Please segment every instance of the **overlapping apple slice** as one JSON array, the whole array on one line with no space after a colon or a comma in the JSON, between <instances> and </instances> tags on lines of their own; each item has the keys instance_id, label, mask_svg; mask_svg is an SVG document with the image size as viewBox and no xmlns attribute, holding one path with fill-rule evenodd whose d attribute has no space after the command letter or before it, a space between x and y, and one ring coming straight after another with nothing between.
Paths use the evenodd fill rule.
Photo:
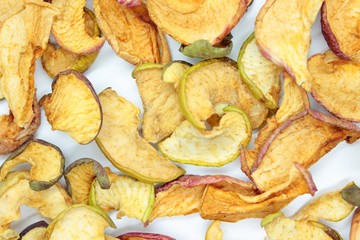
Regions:
<instances>
[{"instance_id":1,"label":"overlapping apple slice","mask_svg":"<svg viewBox=\"0 0 360 240\"><path fill-rule=\"evenodd\" d=\"M44 237L48 223L42 220L41 220L30 225L23 230L21 231L19 240L40 240L44 239Z\"/></svg>"},{"instance_id":2,"label":"overlapping apple slice","mask_svg":"<svg viewBox=\"0 0 360 240\"><path fill-rule=\"evenodd\" d=\"M331 0L326 0L323 4L321 11L321 25L323 34L326 41L331 50L339 57L343 59L352 60L359 62L360 60L360 46L359 48L360 40L359 35L358 20L360 16L359 11L356 10L360 7L360 0L341 1Z\"/></svg>"},{"instance_id":3,"label":"overlapping apple slice","mask_svg":"<svg viewBox=\"0 0 360 240\"><path fill-rule=\"evenodd\" d=\"M330 112L338 117L352 121L360 122L360 91L359 93L360 84L358 80L360 77L360 63L339 59L330 51L328 51L323 54L318 54L309 58L308 65L312 78L309 82L310 84L310 90L313 97Z\"/></svg>"},{"instance_id":4,"label":"overlapping apple slice","mask_svg":"<svg viewBox=\"0 0 360 240\"><path fill-rule=\"evenodd\" d=\"M135 106L123 98L118 96L116 92L110 89L106 89L98 95L103 109L104 122L99 134L96 139L96 143L104 154L115 167L135 178L148 182L167 182L177 178L186 172L181 168L175 165L169 160L163 157L144 139L139 136L138 129L140 122L139 116L140 110Z\"/></svg>"},{"instance_id":5,"label":"overlapping apple slice","mask_svg":"<svg viewBox=\"0 0 360 240\"><path fill-rule=\"evenodd\" d=\"M117 239L124 240L176 240L173 238L165 235L153 233L134 232L128 232L130 233L121 234L121 235L117 237Z\"/></svg>"},{"instance_id":6,"label":"overlapping apple slice","mask_svg":"<svg viewBox=\"0 0 360 240\"><path fill-rule=\"evenodd\" d=\"M175 130L171 136L158 144L158 147L161 153L168 158L174 161L182 163L206 166L215 166L220 167L234 160L239 156L241 146L246 147L251 139L252 131L250 121L245 112L235 107L227 106L216 113L221 117L220 122L209 131L196 129L188 120L181 123Z\"/></svg>"},{"instance_id":7,"label":"overlapping apple slice","mask_svg":"<svg viewBox=\"0 0 360 240\"><path fill-rule=\"evenodd\" d=\"M11 155L7 158L0 168L0 180L4 180L11 170L20 164L27 162L31 164L32 166L30 170L30 188L33 190L38 191L46 189L53 185L62 177L64 169L64 157L60 149L54 145L45 141L41 140L30 140L17 150Z\"/></svg>"},{"instance_id":8,"label":"overlapping apple slice","mask_svg":"<svg viewBox=\"0 0 360 240\"><path fill-rule=\"evenodd\" d=\"M81 144L87 144L95 138L99 132L102 124L102 112L100 103L96 93L90 81L83 75L73 70L66 70L66 71L59 73L55 78L52 84L52 93L44 96L41 98L40 103L43 107L47 118L53 130L59 130L67 133L76 141Z\"/></svg>"},{"instance_id":9,"label":"overlapping apple slice","mask_svg":"<svg viewBox=\"0 0 360 240\"><path fill-rule=\"evenodd\" d=\"M284 67L286 71L294 77L298 85L308 88L306 82L312 78L307 68L307 55L309 48L311 39L311 28L324 0L296 0L292 1L282 0L268 0L263 6L257 16L255 24L255 39L260 51L264 57L279 65Z\"/></svg>"},{"instance_id":10,"label":"overlapping apple slice","mask_svg":"<svg viewBox=\"0 0 360 240\"><path fill-rule=\"evenodd\" d=\"M216 113L215 106L219 104L225 104L233 106L243 110L247 114L250 119L252 128L258 128L265 120L268 113L268 109L254 97L246 85L242 82L236 62L228 58L221 58L219 59L214 59L201 61L186 70L180 83L179 90L179 96L181 109L187 120L197 128L205 130L207 125L203 123Z\"/></svg>"},{"instance_id":11,"label":"overlapping apple slice","mask_svg":"<svg viewBox=\"0 0 360 240\"><path fill-rule=\"evenodd\" d=\"M154 200L154 187L152 183L144 183L127 176L112 173L110 169L107 169L107 174L109 178L111 185L110 189L103 189L96 178L92 184L89 201L90 205L97 206L105 211L118 210L117 218L124 216L140 219L143 223L147 221L153 208Z\"/></svg>"},{"instance_id":12,"label":"overlapping apple slice","mask_svg":"<svg viewBox=\"0 0 360 240\"><path fill-rule=\"evenodd\" d=\"M171 56L165 36L149 18L148 11L145 5L140 5L135 7L131 7L124 6L115 0L94 0L93 5L95 14L99 25L107 40L117 55L129 62L135 65L139 65L145 63L156 63L165 64L171 61Z\"/></svg>"}]
</instances>

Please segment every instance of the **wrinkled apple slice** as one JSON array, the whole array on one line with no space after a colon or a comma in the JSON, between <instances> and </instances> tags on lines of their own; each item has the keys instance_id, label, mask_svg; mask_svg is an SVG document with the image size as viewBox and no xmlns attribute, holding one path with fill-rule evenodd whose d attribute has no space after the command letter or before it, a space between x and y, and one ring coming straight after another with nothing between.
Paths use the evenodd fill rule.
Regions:
<instances>
[{"instance_id":1,"label":"wrinkled apple slice","mask_svg":"<svg viewBox=\"0 0 360 240\"><path fill-rule=\"evenodd\" d=\"M70 0L52 0L52 4L60 9L60 14L55 17L52 27L51 31L57 43L63 48L70 52L83 55L95 52L99 50L103 45L105 41L104 37L99 37L95 35L91 36L86 30L84 14L84 9L86 2L85 0L74 1Z\"/></svg>"},{"instance_id":2,"label":"wrinkled apple slice","mask_svg":"<svg viewBox=\"0 0 360 240\"><path fill-rule=\"evenodd\" d=\"M360 225L359 227L360 219L360 208L357 208L354 213L352 219L349 240L355 240L359 239L360 233Z\"/></svg>"},{"instance_id":3,"label":"wrinkled apple slice","mask_svg":"<svg viewBox=\"0 0 360 240\"><path fill-rule=\"evenodd\" d=\"M220 226L221 222L222 221L215 220L210 224L208 228L205 236L205 240L222 240L223 238L223 233Z\"/></svg>"},{"instance_id":4,"label":"wrinkled apple slice","mask_svg":"<svg viewBox=\"0 0 360 240\"><path fill-rule=\"evenodd\" d=\"M147 9L144 5L130 8L120 4L115 0L95 0L93 3L94 11L99 25L107 40L117 55L129 62L135 65L139 65L145 63L158 63L165 64L171 61L171 57L165 36L150 20Z\"/></svg>"},{"instance_id":5,"label":"wrinkled apple slice","mask_svg":"<svg viewBox=\"0 0 360 240\"><path fill-rule=\"evenodd\" d=\"M247 86L242 82L236 62L228 58L221 58L201 61L189 68L184 74L180 83L179 92L180 107L187 120L197 128L206 130L205 121L215 113L215 105L222 103L234 106L246 112L250 119L252 128L257 128L263 123L269 111L251 93Z\"/></svg>"},{"instance_id":6,"label":"wrinkled apple slice","mask_svg":"<svg viewBox=\"0 0 360 240\"><path fill-rule=\"evenodd\" d=\"M260 101L264 103L266 107L273 110L278 108L278 103L280 96L280 75L283 69L262 56L256 44L254 33L252 33L243 44L240 50L238 57L238 67L240 72L241 78L246 84L255 97Z\"/></svg>"},{"instance_id":7,"label":"wrinkled apple slice","mask_svg":"<svg viewBox=\"0 0 360 240\"><path fill-rule=\"evenodd\" d=\"M343 199L341 194L342 190L338 190L324 194L319 197L315 200L311 202L297 212L292 218L296 220L308 220L319 221L321 218L328 221L337 222L342 220L351 214L354 209L354 206ZM349 185L344 188L345 190Z\"/></svg>"},{"instance_id":8,"label":"wrinkled apple slice","mask_svg":"<svg viewBox=\"0 0 360 240\"><path fill-rule=\"evenodd\" d=\"M44 69L50 78L54 78L57 74L65 70L72 69L82 73L86 71L93 63L97 57L100 49L94 52L89 54L81 55L75 54L66 50L61 47L57 47L54 43L48 42L47 46L41 58L41 62ZM96 22L95 14L92 11L85 7L84 10L84 15L86 31L91 37L95 36L100 37L101 35L101 31Z\"/></svg>"},{"instance_id":9,"label":"wrinkled apple slice","mask_svg":"<svg viewBox=\"0 0 360 240\"><path fill-rule=\"evenodd\" d=\"M150 183L144 183L127 176L115 174L108 170L108 175L110 180L111 186L109 189L102 189L99 183L99 180L95 179L92 185L90 196L90 204L99 207L105 211L118 210L117 218L124 216L140 219L143 223L147 221L153 208L154 200L154 186Z\"/></svg>"},{"instance_id":10,"label":"wrinkled apple slice","mask_svg":"<svg viewBox=\"0 0 360 240\"><path fill-rule=\"evenodd\" d=\"M19 238L19 234L14 230L12 229L8 229L5 232L1 233L0 234L0 239L3 240L21 240L21 238Z\"/></svg>"},{"instance_id":11,"label":"wrinkled apple slice","mask_svg":"<svg viewBox=\"0 0 360 240\"><path fill-rule=\"evenodd\" d=\"M169 83L173 83L174 88L177 90L182 77L186 70L192 66L193 65L189 63L184 61L178 60L177 61L173 61L170 63L164 66L162 74L162 77L161 77L163 81Z\"/></svg>"},{"instance_id":12,"label":"wrinkled apple slice","mask_svg":"<svg viewBox=\"0 0 360 240\"><path fill-rule=\"evenodd\" d=\"M105 228L110 227L116 228L115 224L107 214L99 208L82 204L77 204L69 207L60 213L50 224L47 228L45 233L44 240L82 239L105 240L105 236L104 232Z\"/></svg>"},{"instance_id":13,"label":"wrinkled apple slice","mask_svg":"<svg viewBox=\"0 0 360 240\"><path fill-rule=\"evenodd\" d=\"M58 183L45 190L37 191L32 190L29 185L30 173L26 171L26 174L21 177L16 174L9 174L4 181L14 183L12 184L4 184L9 186L4 190L0 196L0 233L7 229L10 223L20 218L20 206L23 205L38 209L41 215L48 218L53 219L63 210L72 204L71 198L67 194L63 187ZM15 179L10 179L14 177Z\"/></svg>"},{"instance_id":14,"label":"wrinkled apple slice","mask_svg":"<svg viewBox=\"0 0 360 240\"><path fill-rule=\"evenodd\" d=\"M33 105L35 98L34 75L36 58L40 56L45 47L49 37L51 25L54 17L58 12L55 7L48 3L33 1L35 2L27 2L24 9L8 18L2 25L0 33L0 54L1 58L0 71L3 75L0 81L2 92L6 99L14 118L15 123L22 128L27 128L35 116L32 105Z\"/></svg>"},{"instance_id":15,"label":"wrinkled apple slice","mask_svg":"<svg viewBox=\"0 0 360 240\"><path fill-rule=\"evenodd\" d=\"M323 4L321 11L321 26L324 37L328 45L333 52L338 56L343 59L358 61L360 61L360 39L358 35L359 31L358 26L358 20L360 16L359 12L357 10L360 6L360 0L341 1L331 0L326 0Z\"/></svg>"},{"instance_id":16,"label":"wrinkled apple slice","mask_svg":"<svg viewBox=\"0 0 360 240\"><path fill-rule=\"evenodd\" d=\"M64 157L60 149L54 145L43 140L31 140L26 143L20 148L7 158L0 168L0 180L5 179L9 172L18 165L26 162L31 164L32 166L30 170L30 188L33 190L38 191L46 189L53 185L62 177L64 168Z\"/></svg>"},{"instance_id":17,"label":"wrinkled apple slice","mask_svg":"<svg viewBox=\"0 0 360 240\"><path fill-rule=\"evenodd\" d=\"M306 110L301 113L287 120L274 130L259 151L255 162L251 170L251 176L259 188L265 191L269 190L288 179L288 174L291 167L295 161L307 168L318 161L324 155L342 141L352 137L358 138L360 135L360 130L356 125L346 121L310 110Z\"/></svg>"},{"instance_id":18,"label":"wrinkled apple slice","mask_svg":"<svg viewBox=\"0 0 360 240\"><path fill-rule=\"evenodd\" d=\"M40 124L41 120L41 116L40 107L37 101L35 100L32 107L35 116L30 124L24 128L19 127L14 121L14 117L11 113L11 111L9 115L0 115L0 126L1 124L0 133L0 155L8 154L14 151L19 148L19 147L33 136L37 130Z\"/></svg>"},{"instance_id":19,"label":"wrinkled apple slice","mask_svg":"<svg viewBox=\"0 0 360 240\"><path fill-rule=\"evenodd\" d=\"M284 217L283 214L275 214L275 216L271 215L267 216L263 219L262 225L264 228L270 240L271 239L294 239L298 240L309 239L314 239L342 240L341 236L334 230L327 226L318 222L313 221L301 220L295 220L288 218ZM264 222L265 220L266 224Z\"/></svg>"},{"instance_id":20,"label":"wrinkled apple slice","mask_svg":"<svg viewBox=\"0 0 360 240\"><path fill-rule=\"evenodd\" d=\"M255 24L255 36L256 42L262 55L278 65L283 66L288 73L294 77L298 85L308 88L306 82L312 78L307 68L307 56L311 39L311 27L324 0L297 0L293 1L281 0L268 0L263 6L257 16Z\"/></svg>"},{"instance_id":21,"label":"wrinkled apple slice","mask_svg":"<svg viewBox=\"0 0 360 240\"><path fill-rule=\"evenodd\" d=\"M308 62L308 66L309 70L312 75L312 79L309 82L312 96L331 113L339 117L352 121L360 122L360 92L358 91L360 83L356 80L360 78L360 63L356 63L351 61L339 60L327 61L328 55L334 54L330 52L323 54L318 54L310 58Z\"/></svg>"},{"instance_id":22,"label":"wrinkled apple slice","mask_svg":"<svg viewBox=\"0 0 360 240\"><path fill-rule=\"evenodd\" d=\"M99 134L96 139L96 143L104 154L116 168L138 179L148 182L167 182L177 178L186 172L181 168L175 165L169 160L159 155L155 149L144 139L140 137L137 130L140 120L138 116L141 111L137 107L123 98L118 96L116 92L110 89L106 89L98 95L103 108L104 122Z\"/></svg>"},{"instance_id":23,"label":"wrinkled apple slice","mask_svg":"<svg viewBox=\"0 0 360 240\"><path fill-rule=\"evenodd\" d=\"M208 41L211 45L215 45L221 42L240 20L247 9L249 1L247 0L233 0L224 2L208 0L196 1L175 1L177 2L166 0L147 0L146 5L149 11L149 15L154 22L163 32L168 34L174 38L177 41L185 45L188 45L200 39ZM209 17L211 14L211 21L209 21Z\"/></svg>"},{"instance_id":24,"label":"wrinkled apple slice","mask_svg":"<svg viewBox=\"0 0 360 240\"><path fill-rule=\"evenodd\" d=\"M204 39L197 40L189 45L181 45L179 51L185 55L186 56L193 58L198 58L209 59L216 58L225 57L230 54L233 46L233 44L231 40L233 35L229 34L224 38L221 42L214 46L210 44L207 40L202 40Z\"/></svg>"},{"instance_id":25,"label":"wrinkled apple slice","mask_svg":"<svg viewBox=\"0 0 360 240\"><path fill-rule=\"evenodd\" d=\"M43 240L44 238L45 232L48 225L48 223L44 221L39 221L32 224L27 227L20 233L20 237L19 240Z\"/></svg>"},{"instance_id":26,"label":"wrinkled apple slice","mask_svg":"<svg viewBox=\"0 0 360 240\"><path fill-rule=\"evenodd\" d=\"M67 133L76 141L81 144L87 144L95 138L99 132L102 122L102 114L100 102L90 81L83 75L73 70L67 70L57 75L52 84L52 93L42 97L40 103L43 107L48 121L52 127L53 130L59 130Z\"/></svg>"},{"instance_id":27,"label":"wrinkled apple slice","mask_svg":"<svg viewBox=\"0 0 360 240\"><path fill-rule=\"evenodd\" d=\"M134 232L128 232L130 233L126 233L119 236L117 238L121 240L176 240L173 238L165 235L152 233Z\"/></svg>"},{"instance_id":28,"label":"wrinkled apple slice","mask_svg":"<svg viewBox=\"0 0 360 240\"><path fill-rule=\"evenodd\" d=\"M72 163L65 169L64 176L65 180L67 184L67 191L72 198L73 202L76 203L89 204L89 196L91 189L91 185L95 178L96 178L99 186L104 189L109 189L111 184L108 176L105 170L100 163L93 159L87 158L83 158L77 160Z\"/></svg>"},{"instance_id":29,"label":"wrinkled apple slice","mask_svg":"<svg viewBox=\"0 0 360 240\"><path fill-rule=\"evenodd\" d=\"M252 130L251 128L250 121L245 112L235 107L229 106L222 109L225 113L221 118L219 125L214 127L209 131L198 130L188 121L182 122L175 130L171 136L158 144L159 149L163 155L172 160L177 162L205 166L222 166L236 159L240 153L240 146L246 147L251 139Z\"/></svg>"},{"instance_id":30,"label":"wrinkled apple slice","mask_svg":"<svg viewBox=\"0 0 360 240\"><path fill-rule=\"evenodd\" d=\"M185 118L182 114L178 100L178 95L173 83L164 82L161 78L163 73L163 65L157 64L143 64L136 68L135 69L132 74L135 79L143 103L144 113L142 123L142 132L145 139L152 143L157 143L170 135Z\"/></svg>"}]
</instances>

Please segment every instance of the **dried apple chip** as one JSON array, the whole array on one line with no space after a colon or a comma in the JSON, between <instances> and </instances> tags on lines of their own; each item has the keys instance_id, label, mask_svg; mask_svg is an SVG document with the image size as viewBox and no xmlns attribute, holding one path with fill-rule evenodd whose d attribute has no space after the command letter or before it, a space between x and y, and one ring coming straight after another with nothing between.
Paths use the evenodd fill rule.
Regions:
<instances>
[{"instance_id":1,"label":"dried apple chip","mask_svg":"<svg viewBox=\"0 0 360 240\"><path fill-rule=\"evenodd\" d=\"M77 160L72 163L65 169L64 176L65 180L67 184L67 191L72 198L73 202L76 203L89 204L89 197L91 189L91 185L96 177L98 183L101 188L105 189L109 189L111 184L108 176L105 170L100 163L93 159L87 158L83 158Z\"/></svg>"},{"instance_id":2,"label":"dried apple chip","mask_svg":"<svg viewBox=\"0 0 360 240\"><path fill-rule=\"evenodd\" d=\"M283 69L262 56L256 44L254 33L252 33L243 44L240 50L238 57L238 66L242 80L246 83L250 90L257 99L265 104L266 107L270 109L277 109L280 96L280 75Z\"/></svg>"},{"instance_id":3,"label":"dried apple chip","mask_svg":"<svg viewBox=\"0 0 360 240\"><path fill-rule=\"evenodd\" d=\"M72 69L82 73L86 71L93 63L97 57L100 49L92 53L83 55L75 54L66 50L59 46L58 48L54 43L48 42L47 46L41 58L41 62L44 69L50 78L54 78L58 73L65 70ZM101 31L96 22L95 14L89 9L85 7L84 10L84 15L86 31L90 36L94 36L101 37Z\"/></svg>"},{"instance_id":4,"label":"dried apple chip","mask_svg":"<svg viewBox=\"0 0 360 240\"><path fill-rule=\"evenodd\" d=\"M321 26L324 37L328 45L333 52L338 56L343 59L352 60L359 62L360 60L360 50L359 46L360 42L358 25L358 20L360 16L357 10L360 6L360 0L341 1L331 0L326 0L323 4L321 11Z\"/></svg>"},{"instance_id":5,"label":"dried apple chip","mask_svg":"<svg viewBox=\"0 0 360 240\"><path fill-rule=\"evenodd\" d=\"M358 80L360 76L360 63L352 62L353 61L339 60L327 61L328 55L332 55L331 51L324 54L318 54L310 58L308 62L308 68L313 78L309 80L311 93L314 98L330 112L338 117L353 121L360 122L360 92L358 91L360 84Z\"/></svg>"},{"instance_id":6,"label":"dried apple chip","mask_svg":"<svg viewBox=\"0 0 360 240\"><path fill-rule=\"evenodd\" d=\"M141 110L123 98L118 96L116 92L108 88L98 95L103 108L104 122L99 134L96 139L96 143L104 154L115 167L135 178L147 182L167 182L177 178L186 172L181 168L175 165L169 160L163 157L144 139L140 137L137 129L140 123L139 114Z\"/></svg>"},{"instance_id":7,"label":"dried apple chip","mask_svg":"<svg viewBox=\"0 0 360 240\"><path fill-rule=\"evenodd\" d=\"M143 222L147 221L153 208L154 202L154 187L152 183L144 183L127 176L115 174L108 170L108 176L110 180L111 186L109 189L102 189L97 178L92 184L90 196L90 205L98 206L105 211L118 210L117 217L118 219L125 215L126 216L139 219Z\"/></svg>"},{"instance_id":8,"label":"dried apple chip","mask_svg":"<svg viewBox=\"0 0 360 240\"><path fill-rule=\"evenodd\" d=\"M76 141L81 144L87 144L95 138L99 132L102 124L102 112L100 102L90 81L83 75L73 70L67 70L57 75L52 84L52 93L44 96L41 98L40 103L44 108L47 119L52 127L53 130L59 130L67 133Z\"/></svg>"},{"instance_id":9,"label":"dried apple chip","mask_svg":"<svg viewBox=\"0 0 360 240\"><path fill-rule=\"evenodd\" d=\"M176 240L173 238L165 235L152 233L133 232L128 232L130 233L121 234L120 236L116 237L121 240Z\"/></svg>"},{"instance_id":10,"label":"dried apple chip","mask_svg":"<svg viewBox=\"0 0 360 240\"><path fill-rule=\"evenodd\" d=\"M178 99L178 95L173 83L166 82L162 80L163 72L163 65L157 64L151 64L149 63L141 65L134 69L132 74L135 79L143 103L144 113L142 123L142 132L145 139L152 143L157 143L170 135L185 118L181 111Z\"/></svg>"},{"instance_id":11,"label":"dried apple chip","mask_svg":"<svg viewBox=\"0 0 360 240\"><path fill-rule=\"evenodd\" d=\"M242 82L236 62L228 58L206 60L202 61L187 69L182 78L179 88L179 97L181 109L187 120L197 128L202 129L207 129L204 122L216 112L214 107L218 104L228 104L239 108L246 112L250 119L252 128L258 128L264 121L268 113L267 108L254 97L246 85Z\"/></svg>"},{"instance_id":12,"label":"dried apple chip","mask_svg":"<svg viewBox=\"0 0 360 240\"><path fill-rule=\"evenodd\" d=\"M185 45L188 45L200 39L208 41L211 45L215 45L221 42L240 20L246 11L250 1L246 0L233 0L224 2L208 0L194 1L175 1L177 2L166 0L147 0L146 3L151 18L160 29L171 36L177 41ZM209 21L209 15L211 15L211 21Z\"/></svg>"},{"instance_id":13,"label":"dried apple chip","mask_svg":"<svg viewBox=\"0 0 360 240\"><path fill-rule=\"evenodd\" d=\"M0 239L3 240L21 240L21 238L19 238L19 234L15 231L12 229L7 229L4 233L0 233Z\"/></svg>"},{"instance_id":14,"label":"dried apple chip","mask_svg":"<svg viewBox=\"0 0 360 240\"><path fill-rule=\"evenodd\" d=\"M48 225L48 223L44 221L39 221L32 224L27 227L19 234L20 236L19 240L40 240L44 239L45 232Z\"/></svg>"},{"instance_id":15,"label":"dried apple chip","mask_svg":"<svg viewBox=\"0 0 360 240\"><path fill-rule=\"evenodd\" d=\"M169 83L173 83L174 88L177 90L182 77L186 70L192 66L193 65L189 63L181 60L176 60L164 66L162 74L162 80L165 82Z\"/></svg>"},{"instance_id":16,"label":"dried apple chip","mask_svg":"<svg viewBox=\"0 0 360 240\"><path fill-rule=\"evenodd\" d=\"M220 227L221 221L215 220L210 224L208 228L205 236L205 240L222 240L223 238L223 233Z\"/></svg>"},{"instance_id":17,"label":"dried apple chip","mask_svg":"<svg viewBox=\"0 0 360 240\"><path fill-rule=\"evenodd\" d=\"M95 0L93 3L94 11L99 25L107 40L117 55L129 62L135 65L139 65L145 63L158 63L165 64L171 61L171 57L165 36L150 19L148 13L147 8L143 5L129 8L120 4L115 0Z\"/></svg>"},{"instance_id":18,"label":"dried apple chip","mask_svg":"<svg viewBox=\"0 0 360 240\"><path fill-rule=\"evenodd\" d=\"M5 179L9 172L18 165L27 162L31 164L32 166L30 170L30 188L33 190L38 191L46 189L53 185L62 177L64 168L64 157L60 149L54 145L45 141L39 139L37 140L31 140L26 143L11 155L7 158L0 168L0 180Z\"/></svg>"},{"instance_id":19,"label":"dried apple chip","mask_svg":"<svg viewBox=\"0 0 360 240\"><path fill-rule=\"evenodd\" d=\"M360 208L357 208L355 211L353 216L352 219L349 239L351 240L355 240L359 239L360 233L360 224L359 226L360 220Z\"/></svg>"},{"instance_id":20,"label":"dried apple chip","mask_svg":"<svg viewBox=\"0 0 360 240\"><path fill-rule=\"evenodd\" d=\"M221 118L219 125L214 127L209 131L200 130L196 128L188 121L182 122L175 130L171 136L158 144L158 148L163 155L172 160L181 163L205 166L222 166L236 159L240 153L240 146L246 147L251 139L252 130L251 128L250 121L245 112L235 107L229 106L222 109L225 113Z\"/></svg>"},{"instance_id":21,"label":"dried apple chip","mask_svg":"<svg viewBox=\"0 0 360 240\"><path fill-rule=\"evenodd\" d=\"M324 0L297 0L293 1L281 0L268 0L263 6L257 16L255 24L255 39L260 51L264 57L279 65L284 67L286 71L294 77L298 85L308 88L306 82L312 78L307 68L307 55L309 48L311 39L311 27Z\"/></svg>"}]
</instances>

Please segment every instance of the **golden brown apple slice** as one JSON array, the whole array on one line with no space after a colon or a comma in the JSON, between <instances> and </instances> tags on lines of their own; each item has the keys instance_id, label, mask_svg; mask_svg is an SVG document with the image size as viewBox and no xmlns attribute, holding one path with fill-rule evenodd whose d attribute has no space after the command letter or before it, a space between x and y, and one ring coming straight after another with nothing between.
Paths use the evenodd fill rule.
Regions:
<instances>
[{"instance_id":1,"label":"golden brown apple slice","mask_svg":"<svg viewBox=\"0 0 360 240\"><path fill-rule=\"evenodd\" d=\"M116 92L110 89L106 89L98 95L103 108L104 122L99 134L96 139L96 143L104 154L116 168L138 179L148 182L167 182L177 178L186 172L181 168L175 165L169 160L163 157L144 139L139 136L138 130L140 120L138 116L140 112L139 108L116 94Z\"/></svg>"},{"instance_id":2,"label":"golden brown apple slice","mask_svg":"<svg viewBox=\"0 0 360 240\"><path fill-rule=\"evenodd\" d=\"M60 9L60 13L54 20L52 27L52 33L58 44L63 48L73 53L82 55L87 54L98 51L103 45L106 40L102 37L95 36L90 36L86 29L84 15L84 8L87 0L80 0L76 1L68 0L52 0L52 4Z\"/></svg>"},{"instance_id":3,"label":"golden brown apple slice","mask_svg":"<svg viewBox=\"0 0 360 240\"><path fill-rule=\"evenodd\" d=\"M263 6L257 16L255 27L255 36L256 42L262 55L277 64L284 67L286 71L294 77L298 85L306 87L306 82L312 78L307 68L307 55L309 48L311 39L311 27L320 9L321 5L324 0L296 0L292 1L284 0L268 0Z\"/></svg>"},{"instance_id":4,"label":"golden brown apple slice","mask_svg":"<svg viewBox=\"0 0 360 240\"><path fill-rule=\"evenodd\" d=\"M171 61L171 57L165 36L164 35L149 18L147 8L143 5L131 8L121 5L115 0L95 0L93 3L94 11L99 25L107 40L117 55L129 62L135 65L139 65L145 63L158 63L165 64Z\"/></svg>"},{"instance_id":5,"label":"golden brown apple slice","mask_svg":"<svg viewBox=\"0 0 360 240\"><path fill-rule=\"evenodd\" d=\"M323 4L321 11L321 24L323 35L328 45L333 52L339 57L343 59L352 60L359 62L360 60L360 47L359 26L358 28L360 14L357 10L360 6L360 0L341 1L331 0L326 0Z\"/></svg>"},{"instance_id":6,"label":"golden brown apple slice","mask_svg":"<svg viewBox=\"0 0 360 240\"><path fill-rule=\"evenodd\" d=\"M40 103L43 107L47 118L53 130L59 130L67 133L76 141L81 144L88 144L96 137L100 130L102 123L102 115L101 106L98 97L90 81L83 75L73 70L67 70L57 75L52 84L52 93L44 96L41 98Z\"/></svg>"},{"instance_id":7,"label":"golden brown apple slice","mask_svg":"<svg viewBox=\"0 0 360 240\"><path fill-rule=\"evenodd\" d=\"M86 71L93 63L97 57L100 49L92 53L83 55L75 54L66 50L59 46L58 48L54 43L49 42L41 58L41 62L44 69L50 78L54 78L58 73L65 70L72 69L82 73ZM101 32L96 21L95 15L92 11L85 7L84 10L84 15L86 31L91 37L95 36L99 37L101 36Z\"/></svg>"},{"instance_id":8,"label":"golden brown apple slice","mask_svg":"<svg viewBox=\"0 0 360 240\"><path fill-rule=\"evenodd\" d=\"M360 208L357 208L355 211L353 216L352 219L350 233L350 240L358 240L360 235L360 230L359 226L360 222Z\"/></svg>"},{"instance_id":9,"label":"golden brown apple slice","mask_svg":"<svg viewBox=\"0 0 360 240\"><path fill-rule=\"evenodd\" d=\"M240 20L247 9L249 2L248 0L233 0L224 2L220 1L204 0L199 1L187 0L178 1L160 0L147 0L146 3L151 18L160 29L171 36L177 41L185 45L188 45L200 39L208 41L211 45L215 45L221 42ZM209 21L209 16L211 16L211 21Z\"/></svg>"},{"instance_id":10,"label":"golden brown apple slice","mask_svg":"<svg viewBox=\"0 0 360 240\"><path fill-rule=\"evenodd\" d=\"M358 80L360 77L360 63L339 59L330 61L327 60L328 56L334 54L330 52L326 52L325 54L318 54L310 58L308 62L308 66L309 70L312 75L312 79L309 81L310 85L310 90L313 97L331 113L341 118L352 121L360 122L360 94L359 90L360 84Z\"/></svg>"},{"instance_id":11,"label":"golden brown apple slice","mask_svg":"<svg viewBox=\"0 0 360 240\"><path fill-rule=\"evenodd\" d=\"M170 135L185 118L181 111L178 99L178 95L173 83L166 82L162 80L163 69L163 65L157 64L151 64L150 63L141 65L134 69L132 76L136 79L136 83L143 103L144 113L142 123L142 132L145 139L152 143L157 143Z\"/></svg>"}]
</instances>

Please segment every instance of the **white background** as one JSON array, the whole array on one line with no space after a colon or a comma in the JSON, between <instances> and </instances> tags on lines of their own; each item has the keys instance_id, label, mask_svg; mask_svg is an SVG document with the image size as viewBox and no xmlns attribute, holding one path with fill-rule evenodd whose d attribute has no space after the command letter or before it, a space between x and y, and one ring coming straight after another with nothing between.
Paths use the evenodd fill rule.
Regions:
<instances>
[{"instance_id":1,"label":"white background","mask_svg":"<svg viewBox=\"0 0 360 240\"><path fill-rule=\"evenodd\" d=\"M319 191L315 194L315 198L326 192L338 189L352 181L359 183L360 171L360 141L350 145L342 143L325 156L310 169ZM97 93L110 86L121 95L141 108L141 102L135 81L131 76L134 66L126 62L116 55L106 42L93 66L84 74L92 83ZM190 239L194 240L203 239L210 221L201 219L198 214L186 216L160 218L152 222L148 227L144 228L140 221L125 217L120 220L116 220L117 230L107 228L106 232L114 236L131 231L138 231L160 233L168 235L178 239ZM110 162L104 157L94 142L87 145L79 145L70 137L66 134L58 131L52 131L42 111L42 124L34 137L48 141L56 145L63 151L66 161L66 166L79 158L88 157L95 159L105 166L111 166ZM221 223L224 234L224 240L255 239L264 239L266 234L260 226L260 219L248 219L233 223ZM265 0L255 0L240 22L232 31L234 46L230 56L235 61L242 43L253 30L256 16ZM244 180L248 180L240 170L240 164L238 159L222 168L214 168L183 165L188 174L227 174ZM38 60L36 68L35 79L38 100L44 95L51 92L51 79L46 75ZM313 38L309 56L319 52L324 52L328 48L321 33L319 16L313 27ZM41 218L34 210L27 207L22 207L21 220L13 223L11 227L19 231ZM304 195L299 197L286 207L283 211L289 217L312 198L308 195ZM338 223L326 223L340 232L344 239L348 239L351 216ZM188 59L178 52L179 44L169 37L168 38L174 60L182 59L194 63L199 59ZM0 101L0 113L8 113L6 101ZM313 108L320 110L319 105L312 103ZM1 165L7 156L0 156ZM115 213L110 214L115 221ZM87 5L91 8L91 0Z\"/></svg>"}]
</instances>

